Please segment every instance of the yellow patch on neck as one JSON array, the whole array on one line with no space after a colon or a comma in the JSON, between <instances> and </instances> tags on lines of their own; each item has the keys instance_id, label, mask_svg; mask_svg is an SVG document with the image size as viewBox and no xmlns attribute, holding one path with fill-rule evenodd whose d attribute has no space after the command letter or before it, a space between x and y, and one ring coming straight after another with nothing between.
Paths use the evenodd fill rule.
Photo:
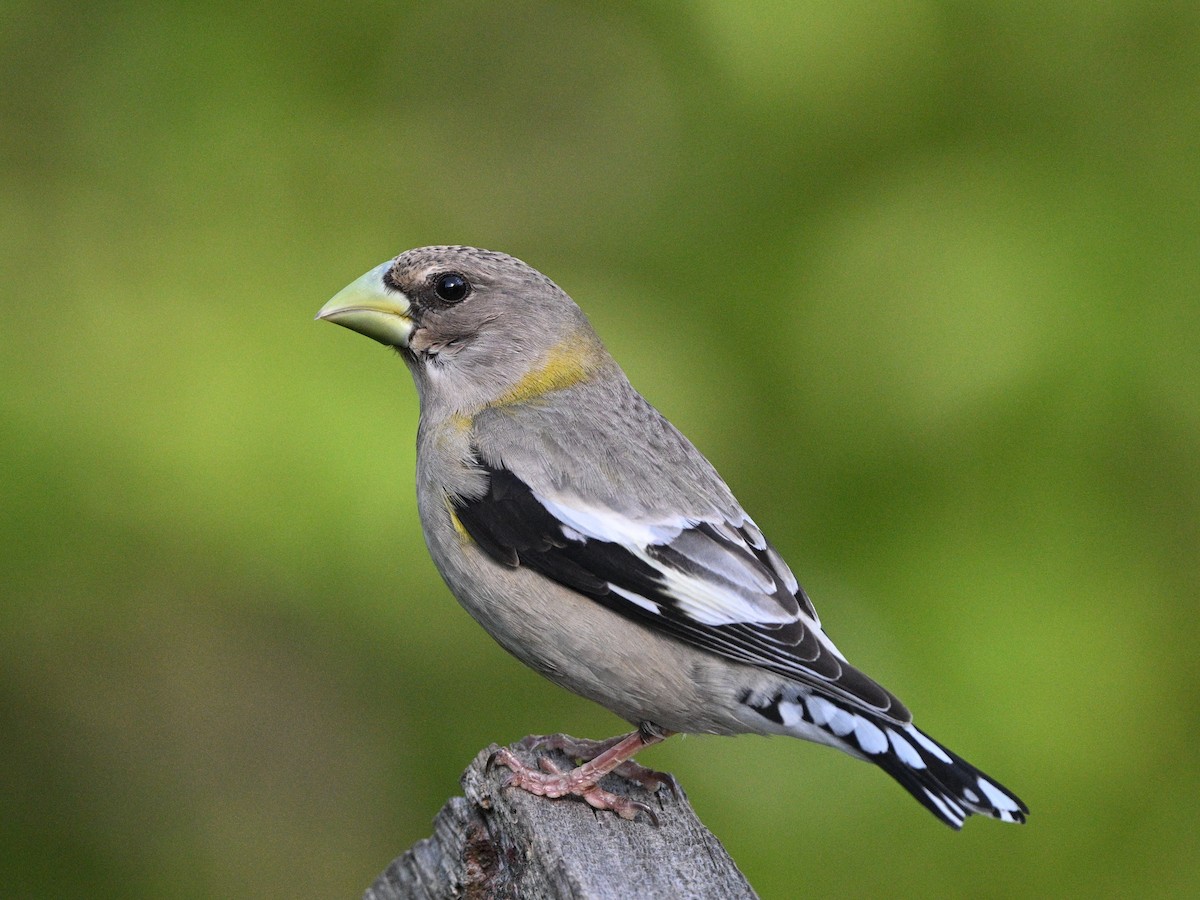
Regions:
<instances>
[{"instance_id":1,"label":"yellow patch on neck","mask_svg":"<svg viewBox=\"0 0 1200 900\"><path fill-rule=\"evenodd\" d=\"M586 381L597 369L599 363L596 344L585 336L574 336L551 348L540 365L525 375L490 406L503 406L530 401L551 392L564 389Z\"/></svg>"}]
</instances>

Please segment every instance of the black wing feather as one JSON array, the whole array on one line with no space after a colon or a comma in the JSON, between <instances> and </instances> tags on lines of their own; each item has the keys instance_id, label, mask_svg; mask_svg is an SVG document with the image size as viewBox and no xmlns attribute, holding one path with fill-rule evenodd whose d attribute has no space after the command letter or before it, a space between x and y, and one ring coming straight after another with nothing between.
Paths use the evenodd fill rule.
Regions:
<instances>
[{"instance_id":1,"label":"black wing feather","mask_svg":"<svg viewBox=\"0 0 1200 900\"><path fill-rule=\"evenodd\" d=\"M465 530L484 552L504 565L527 567L598 602L626 618L638 620L703 649L792 678L816 684L903 722L909 720L908 710L893 695L824 648L813 630L798 618L784 623L744 623L704 625L683 612L667 592L659 570L617 543L591 539L576 539L565 534L562 523L538 501L530 488L511 471L478 464L489 477L486 493L476 498L451 497L454 511ZM713 578L713 574L666 544L649 548L652 557L681 571ZM771 569L765 545L762 550L735 548L710 525L702 522L694 531L748 556ZM612 586L637 595L658 607L656 612L645 608L614 591ZM788 594L786 608L812 607L799 588L795 596Z\"/></svg>"}]
</instances>

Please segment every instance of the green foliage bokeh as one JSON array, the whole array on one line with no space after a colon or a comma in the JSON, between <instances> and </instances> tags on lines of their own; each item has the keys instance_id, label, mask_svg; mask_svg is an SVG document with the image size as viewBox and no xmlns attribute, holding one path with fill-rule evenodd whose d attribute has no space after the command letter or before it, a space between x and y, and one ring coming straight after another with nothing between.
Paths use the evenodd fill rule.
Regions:
<instances>
[{"instance_id":1,"label":"green foliage bokeh","mask_svg":"<svg viewBox=\"0 0 1200 900\"><path fill-rule=\"evenodd\" d=\"M1022 795L1033 811L1024 830L976 820L955 836L880 773L823 749L780 739L676 738L643 760L677 773L697 808L763 896L1196 896L1199 776L1195 602L1200 579L1200 11L1171 3L487 3L9 3L0 14L0 537L0 893L23 897L355 897L396 854L422 836L476 749L532 732L617 733L614 717L541 681L498 650L442 587L422 544L411 488L416 401L401 363L375 344L311 319L325 299L364 270L412 245L459 242L509 251L545 271L580 302L637 386L708 454L800 576L843 651L908 701L923 727Z\"/></svg>"}]
</instances>

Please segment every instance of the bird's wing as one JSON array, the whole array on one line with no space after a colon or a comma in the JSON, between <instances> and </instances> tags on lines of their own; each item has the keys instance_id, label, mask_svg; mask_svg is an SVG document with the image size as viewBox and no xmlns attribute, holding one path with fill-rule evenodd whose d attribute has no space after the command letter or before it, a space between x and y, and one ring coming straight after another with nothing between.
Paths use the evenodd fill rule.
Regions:
<instances>
[{"instance_id":1,"label":"bird's wing","mask_svg":"<svg viewBox=\"0 0 1200 900\"><path fill-rule=\"evenodd\" d=\"M800 681L893 720L907 723L910 714L899 700L849 664L823 632L813 606L780 556L747 516L735 522L723 517L640 521L609 508L591 506L564 494L541 495L510 470L478 463L487 480L487 491L474 498L451 497L452 508L467 533L490 557L510 567L524 566L617 612L705 650Z\"/></svg>"}]
</instances>

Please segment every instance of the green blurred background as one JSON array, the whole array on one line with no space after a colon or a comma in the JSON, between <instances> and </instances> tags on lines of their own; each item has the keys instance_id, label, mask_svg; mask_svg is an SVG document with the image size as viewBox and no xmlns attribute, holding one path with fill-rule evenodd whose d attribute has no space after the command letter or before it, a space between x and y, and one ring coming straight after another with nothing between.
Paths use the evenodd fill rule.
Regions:
<instances>
[{"instance_id":1,"label":"green blurred background","mask_svg":"<svg viewBox=\"0 0 1200 900\"><path fill-rule=\"evenodd\" d=\"M311 319L327 297L366 269L412 245L464 242L512 252L549 274L582 304L635 383L708 454L802 578L843 650L908 701L926 729L1020 793L1033 809L1026 829L975 821L955 836L877 770L792 740L686 738L646 753L643 762L672 770L762 896L1196 896L1199 777L1196 597L1200 583L1200 11L1191 3L448 2L377 3L5 3L0 13L0 259L2 291L0 530L0 894L17 897L354 897L429 825L469 758L487 743L555 729L602 738L622 727L610 714L549 685L505 656L453 602L425 554L413 504L415 397L402 364L378 345Z\"/></svg>"}]
</instances>

